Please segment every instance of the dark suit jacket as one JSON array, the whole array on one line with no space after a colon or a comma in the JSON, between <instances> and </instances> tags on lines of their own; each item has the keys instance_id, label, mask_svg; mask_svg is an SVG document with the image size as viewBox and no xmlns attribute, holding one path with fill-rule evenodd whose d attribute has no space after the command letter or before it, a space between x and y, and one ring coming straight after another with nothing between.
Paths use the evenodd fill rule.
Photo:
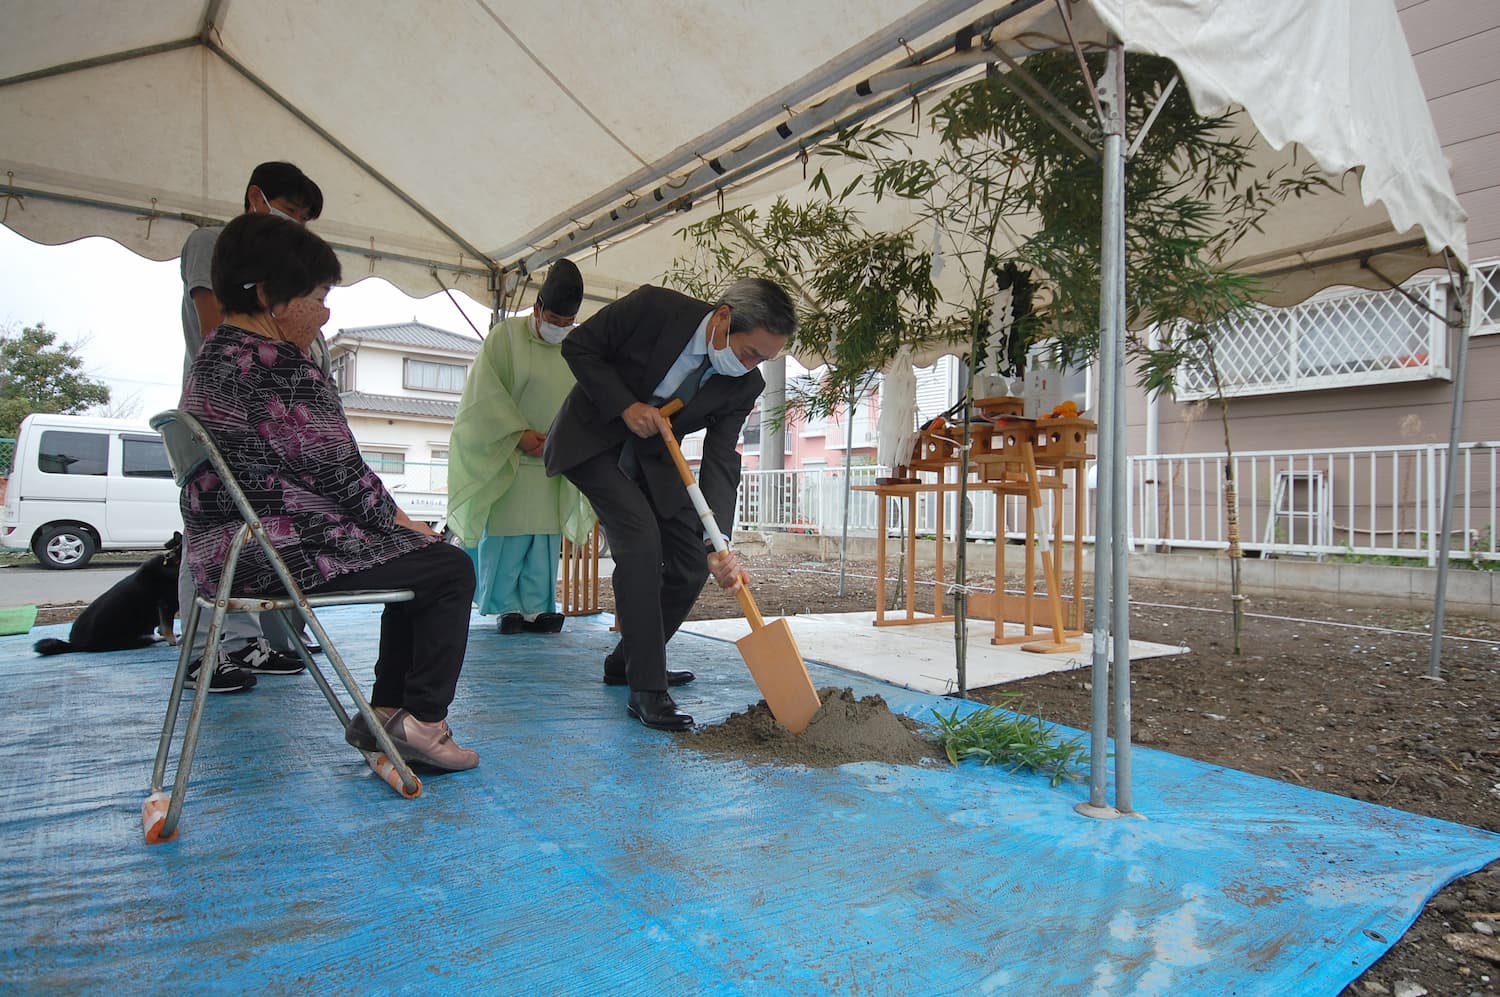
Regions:
<instances>
[{"instance_id":1,"label":"dark suit jacket","mask_svg":"<svg viewBox=\"0 0 1500 997\"><path fill-rule=\"evenodd\" d=\"M671 290L645 285L606 307L568 334L560 349L577 380L548 433L543 457L548 475L557 475L608 449L618 448L631 433L620 416L634 402L647 402L711 307L706 303ZM698 475L700 487L727 539L732 528L734 506L741 470L740 456L735 449L741 429L765 383L757 369L741 377L711 376L672 421L676 438L707 428ZM679 511L690 501L663 442L655 437L636 441L642 476L658 511L664 518Z\"/></svg>"}]
</instances>

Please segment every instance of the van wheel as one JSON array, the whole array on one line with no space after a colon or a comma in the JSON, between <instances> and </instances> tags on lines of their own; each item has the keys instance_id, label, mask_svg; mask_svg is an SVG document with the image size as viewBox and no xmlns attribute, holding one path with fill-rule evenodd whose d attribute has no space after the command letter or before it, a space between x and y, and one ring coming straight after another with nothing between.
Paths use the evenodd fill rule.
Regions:
<instances>
[{"instance_id":1,"label":"van wheel","mask_svg":"<svg viewBox=\"0 0 1500 997\"><path fill-rule=\"evenodd\" d=\"M68 569L81 568L87 565L96 551L96 543L91 533L85 528L69 525L50 525L40 530L32 546L33 553L44 568L53 569Z\"/></svg>"}]
</instances>

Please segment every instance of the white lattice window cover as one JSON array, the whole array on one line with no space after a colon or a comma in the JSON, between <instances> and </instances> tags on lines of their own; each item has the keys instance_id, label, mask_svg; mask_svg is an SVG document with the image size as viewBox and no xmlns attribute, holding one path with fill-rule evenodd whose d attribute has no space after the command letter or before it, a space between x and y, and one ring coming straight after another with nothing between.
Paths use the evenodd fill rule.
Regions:
<instances>
[{"instance_id":1,"label":"white lattice window cover","mask_svg":"<svg viewBox=\"0 0 1500 997\"><path fill-rule=\"evenodd\" d=\"M1500 333L1500 261L1491 261L1486 263L1476 265L1472 270L1474 281L1475 334Z\"/></svg>"},{"instance_id":2,"label":"white lattice window cover","mask_svg":"<svg viewBox=\"0 0 1500 997\"><path fill-rule=\"evenodd\" d=\"M1444 312L1448 282L1442 278L1427 278L1406 286L1417 302L1398 292L1375 292L1346 289L1322 294L1299 305L1283 308L1260 307L1225 324L1214 342L1226 396L1250 395L1446 377L1445 327L1440 317ZM1176 395L1181 400L1194 400L1214 395L1208 370L1195 366L1179 371Z\"/></svg>"}]
</instances>

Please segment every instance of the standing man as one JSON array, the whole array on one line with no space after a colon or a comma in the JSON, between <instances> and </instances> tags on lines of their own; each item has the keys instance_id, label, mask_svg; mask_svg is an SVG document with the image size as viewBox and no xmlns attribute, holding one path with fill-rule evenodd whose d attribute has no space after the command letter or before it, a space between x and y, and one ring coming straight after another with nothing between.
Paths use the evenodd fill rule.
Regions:
<instances>
[{"instance_id":1,"label":"standing man","mask_svg":"<svg viewBox=\"0 0 1500 997\"><path fill-rule=\"evenodd\" d=\"M667 688L693 681L692 671L667 669L665 647L691 608L710 573L725 591L735 591L746 578L733 552L715 556L658 431L666 424L657 408L675 397L685 405L670 422L676 438L706 428L698 477L700 488L726 538L731 533L741 465L736 447L741 429L765 383L755 367L781 353L796 330L795 308L786 292L769 280L754 278L735 282L713 306L674 291L646 285L606 307L567 336L561 352L577 379L546 438L546 472L566 475L591 502L609 538L615 565L612 581L622 639L604 661L604 683L630 686L628 713L650 728L685 731L693 718L678 711Z\"/></svg>"},{"instance_id":2,"label":"standing man","mask_svg":"<svg viewBox=\"0 0 1500 997\"><path fill-rule=\"evenodd\" d=\"M226 615L220 645L221 660L213 676L210 692L233 692L250 690L256 683L255 674L296 674L305 668L290 646L273 647L263 634L259 617L247 614ZM222 226L196 229L187 239L180 254L183 291L181 314L185 345L184 380L206 337L211 336L222 320L221 308L212 288L211 262ZM320 216L324 200L320 188L297 167L285 162L265 162L254 168L244 193L244 213L276 215L304 224ZM196 590L184 556L179 578L179 602L185 624ZM194 686L207 638L206 626L199 628L191 654L201 659L190 671L189 685ZM276 627L272 635L278 645L287 645L282 628Z\"/></svg>"},{"instance_id":3,"label":"standing man","mask_svg":"<svg viewBox=\"0 0 1500 997\"><path fill-rule=\"evenodd\" d=\"M582 277L576 265L564 258L552 265L531 312L509 317L492 328L467 379L450 439L448 525L475 563L477 583L476 602L482 615L497 615L500 634L560 632L565 618L556 611L555 594L563 534L576 544L586 543L595 521L592 509L568 480L548 476L541 460L547 431L575 380L560 351L584 298Z\"/></svg>"}]
</instances>

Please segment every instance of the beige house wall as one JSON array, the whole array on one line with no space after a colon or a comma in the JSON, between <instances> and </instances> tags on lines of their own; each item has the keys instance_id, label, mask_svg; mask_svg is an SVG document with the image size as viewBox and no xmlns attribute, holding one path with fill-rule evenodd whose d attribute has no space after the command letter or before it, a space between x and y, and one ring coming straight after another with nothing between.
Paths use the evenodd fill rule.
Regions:
<instances>
[{"instance_id":1,"label":"beige house wall","mask_svg":"<svg viewBox=\"0 0 1500 997\"><path fill-rule=\"evenodd\" d=\"M1455 187L1467 212L1471 259L1478 262L1500 258L1500 3L1493 0L1396 0L1443 147L1450 160ZM1237 451L1447 442L1454 386L1444 379L1423 381L1234 398L1230 403L1232 443ZM1466 441L1500 440L1500 327L1470 340L1462 438ZM1218 406L1207 402L1179 404L1164 398L1159 407L1159 453L1221 452L1224 448ZM1132 454L1145 453L1147 401L1143 392L1133 387L1129 399L1128 447Z\"/></svg>"}]
</instances>

